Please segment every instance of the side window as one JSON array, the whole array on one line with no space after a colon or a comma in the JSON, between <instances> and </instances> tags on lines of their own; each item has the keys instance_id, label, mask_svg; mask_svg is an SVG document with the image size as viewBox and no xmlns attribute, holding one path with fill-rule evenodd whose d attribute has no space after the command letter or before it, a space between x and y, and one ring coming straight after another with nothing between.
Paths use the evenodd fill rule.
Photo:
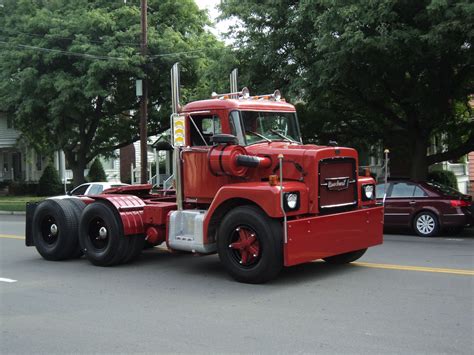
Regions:
<instances>
[{"instance_id":1,"label":"side window","mask_svg":"<svg viewBox=\"0 0 474 355\"><path fill-rule=\"evenodd\" d=\"M415 188L415 185L402 182L398 182L400 183L395 183L394 182L390 198L391 197L393 198L402 197L413 197Z\"/></svg>"},{"instance_id":2,"label":"side window","mask_svg":"<svg viewBox=\"0 0 474 355\"><path fill-rule=\"evenodd\" d=\"M210 145L210 138L215 134L222 133L222 129L221 122L218 116L191 116L190 129L191 138L191 142L193 146L201 146Z\"/></svg>"},{"instance_id":3,"label":"side window","mask_svg":"<svg viewBox=\"0 0 474 355\"><path fill-rule=\"evenodd\" d=\"M71 194L74 195L84 195L86 191L89 186L89 184L83 184L85 185L80 185L80 186L73 190L72 190Z\"/></svg>"},{"instance_id":4,"label":"side window","mask_svg":"<svg viewBox=\"0 0 474 355\"><path fill-rule=\"evenodd\" d=\"M88 193L88 195L95 195L100 194L103 190L103 186L98 184L93 184L90 189Z\"/></svg>"},{"instance_id":5,"label":"side window","mask_svg":"<svg viewBox=\"0 0 474 355\"><path fill-rule=\"evenodd\" d=\"M240 116L238 111L232 111L229 116L229 123L231 130L231 134L235 135L238 139L238 140L241 145L245 145L240 119Z\"/></svg>"},{"instance_id":6,"label":"side window","mask_svg":"<svg viewBox=\"0 0 474 355\"><path fill-rule=\"evenodd\" d=\"M383 197L386 192L386 185L384 184L380 184L376 185L376 198L383 198ZM387 187L388 189L388 185L387 183Z\"/></svg>"},{"instance_id":7,"label":"side window","mask_svg":"<svg viewBox=\"0 0 474 355\"><path fill-rule=\"evenodd\" d=\"M425 191L418 186L415 187L414 197L427 197L427 195Z\"/></svg>"}]
</instances>

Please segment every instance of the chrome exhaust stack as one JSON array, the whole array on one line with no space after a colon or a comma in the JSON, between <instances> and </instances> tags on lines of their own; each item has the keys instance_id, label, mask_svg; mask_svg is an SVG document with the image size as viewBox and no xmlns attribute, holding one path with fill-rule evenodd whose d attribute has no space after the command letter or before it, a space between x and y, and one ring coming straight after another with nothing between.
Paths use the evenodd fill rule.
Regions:
<instances>
[{"instance_id":1,"label":"chrome exhaust stack","mask_svg":"<svg viewBox=\"0 0 474 355\"><path fill-rule=\"evenodd\" d=\"M179 114L181 108L180 105L180 80L179 63L175 63L171 70L171 86L172 106L172 110L170 131L172 136L173 148L174 148L173 171L175 182L175 184L177 207L178 210L183 210L183 197L182 174L181 149L179 145L175 144L174 129L174 121Z\"/></svg>"},{"instance_id":2,"label":"chrome exhaust stack","mask_svg":"<svg viewBox=\"0 0 474 355\"><path fill-rule=\"evenodd\" d=\"M173 66L171 70L171 85L172 107L172 113L174 114L178 114L181 108L180 105L180 79L179 64L178 62L173 65Z\"/></svg>"},{"instance_id":3,"label":"chrome exhaust stack","mask_svg":"<svg viewBox=\"0 0 474 355\"><path fill-rule=\"evenodd\" d=\"M237 99L239 95L233 94L238 92L238 69L236 68L234 69L233 69L230 75L230 93L232 93L230 98L235 99Z\"/></svg>"}]
</instances>

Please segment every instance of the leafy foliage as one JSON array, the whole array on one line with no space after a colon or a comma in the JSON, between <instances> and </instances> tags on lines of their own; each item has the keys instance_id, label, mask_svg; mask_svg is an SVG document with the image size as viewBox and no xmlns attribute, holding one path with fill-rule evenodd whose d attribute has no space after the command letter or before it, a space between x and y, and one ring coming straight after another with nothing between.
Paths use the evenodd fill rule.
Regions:
<instances>
[{"instance_id":1,"label":"leafy foliage","mask_svg":"<svg viewBox=\"0 0 474 355\"><path fill-rule=\"evenodd\" d=\"M206 84L198 80L210 67L221 66L220 56L229 57L229 51L204 29L209 22L206 13L199 10L193 0L150 0L148 11L148 55L145 61L140 54L140 1L69 0L4 0L0 9L0 109L15 118L15 124L29 143L42 152L63 149L74 174L74 184L78 185L84 181L83 171L87 164L98 155L109 156L114 150L138 139L138 111L139 101L135 94L135 79L147 77L149 85L149 134L155 134L167 127L170 110L169 70L174 62L180 61L182 66L182 83L184 87L194 87L191 91L183 90L184 98L194 97L208 89Z\"/></svg>"},{"instance_id":2,"label":"leafy foliage","mask_svg":"<svg viewBox=\"0 0 474 355\"><path fill-rule=\"evenodd\" d=\"M88 177L88 181L93 182L108 182L107 177L102 165L99 159L97 157L93 162L89 170Z\"/></svg>"},{"instance_id":3,"label":"leafy foliage","mask_svg":"<svg viewBox=\"0 0 474 355\"><path fill-rule=\"evenodd\" d=\"M247 79L258 92L267 92L276 86L282 88L292 100L304 102L306 110L302 116L302 129L308 137L326 144L328 138L358 145L374 143L375 137L384 138L394 154L400 151L399 156L410 165L410 175L417 179L426 177L428 166L436 162L456 158L474 149L474 129L472 112L468 105L468 96L474 92L474 2L467 0L402 0L364 1L315 0L309 1L283 0L276 2L269 0L261 1L223 0L221 6L224 17L236 17L240 22L232 32L240 48L239 59L247 72L252 73ZM438 132L449 138L449 151L427 157L426 152L432 136ZM464 113L460 115L459 107L464 108Z\"/></svg>"},{"instance_id":4,"label":"leafy foliage","mask_svg":"<svg viewBox=\"0 0 474 355\"><path fill-rule=\"evenodd\" d=\"M458 190L458 188L457 179L455 175L452 171L442 170L434 170L436 171L431 171L428 175L428 181L433 181L441 184L447 186L451 187L457 190Z\"/></svg>"},{"instance_id":5,"label":"leafy foliage","mask_svg":"<svg viewBox=\"0 0 474 355\"><path fill-rule=\"evenodd\" d=\"M48 165L44 170L38 184L38 189L37 194L40 196L49 196L58 195L63 192L63 186L60 181L58 173L52 165Z\"/></svg>"}]
</instances>

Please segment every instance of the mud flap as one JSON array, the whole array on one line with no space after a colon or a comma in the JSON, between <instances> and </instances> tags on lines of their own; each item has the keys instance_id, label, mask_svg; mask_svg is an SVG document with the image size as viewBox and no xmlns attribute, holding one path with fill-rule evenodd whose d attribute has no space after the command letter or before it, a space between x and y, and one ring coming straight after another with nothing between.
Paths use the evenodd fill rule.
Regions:
<instances>
[{"instance_id":1,"label":"mud flap","mask_svg":"<svg viewBox=\"0 0 474 355\"><path fill-rule=\"evenodd\" d=\"M33 219L34 213L39 203L37 202L28 202L26 205L26 214L25 235L25 245L28 246L34 246L33 233Z\"/></svg>"}]
</instances>

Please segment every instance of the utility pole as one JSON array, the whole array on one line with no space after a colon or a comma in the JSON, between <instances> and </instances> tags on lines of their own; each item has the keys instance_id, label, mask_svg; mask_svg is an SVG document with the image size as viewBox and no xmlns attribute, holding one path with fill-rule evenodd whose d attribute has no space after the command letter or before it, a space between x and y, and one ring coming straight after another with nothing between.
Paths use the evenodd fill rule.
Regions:
<instances>
[{"instance_id":1,"label":"utility pole","mask_svg":"<svg viewBox=\"0 0 474 355\"><path fill-rule=\"evenodd\" d=\"M147 4L147 0L141 0L141 54L144 59L144 76L142 80L142 95L140 105L140 150L141 162L140 181L143 185L147 183L147 106L148 98L147 75Z\"/></svg>"}]
</instances>

